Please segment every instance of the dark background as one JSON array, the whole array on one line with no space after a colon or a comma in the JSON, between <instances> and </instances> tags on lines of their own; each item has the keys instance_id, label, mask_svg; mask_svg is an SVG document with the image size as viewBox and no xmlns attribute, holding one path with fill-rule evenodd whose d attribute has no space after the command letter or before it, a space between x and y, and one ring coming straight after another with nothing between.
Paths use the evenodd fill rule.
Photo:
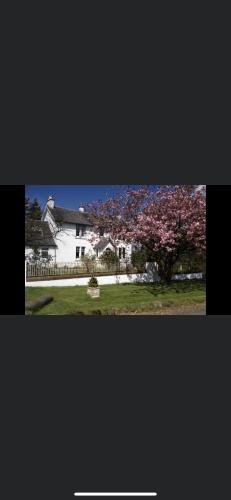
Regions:
<instances>
[{"instance_id":1,"label":"dark background","mask_svg":"<svg viewBox=\"0 0 231 500\"><path fill-rule=\"evenodd\" d=\"M7 283L1 301L1 341L2 395L1 414L3 473L2 498L23 498L72 499L74 491L156 491L161 499L229 498L228 482L229 467L224 454L228 451L230 415L229 410L230 349L230 316L220 316L230 313L229 301L224 298L225 283L229 273L218 273L217 262L225 262L224 255L228 241L224 237L224 228L228 225L227 221L230 186L210 186L207 190L207 237L208 241L207 292L207 312L218 316L196 317L36 317L19 315L24 313L24 186L1 186L2 211L8 206L5 229L13 267L3 267L2 283ZM15 231L6 230L13 218ZM218 237L224 242L222 254Z\"/></svg>"},{"instance_id":2,"label":"dark background","mask_svg":"<svg viewBox=\"0 0 231 500\"><path fill-rule=\"evenodd\" d=\"M37 317L13 317L5 317L5 328L1 330L1 359L2 379L1 410L2 498L58 498L72 499L74 491L157 491L160 499L229 498L229 443L230 411L229 407L230 354L229 347L230 329L222 317L155 317L150 320L144 317L105 318Z\"/></svg>"},{"instance_id":3,"label":"dark background","mask_svg":"<svg viewBox=\"0 0 231 500\"><path fill-rule=\"evenodd\" d=\"M24 254L23 215L20 207L11 196L4 200L1 190L1 305L4 315L0 316L1 392L1 467L0 496L4 499L71 499L75 490L156 490L161 500L230 499L230 368L229 263L229 193L212 204L208 233L210 268L207 295L210 315L206 317L33 317L20 315L23 296L17 293L25 289L21 265L22 245ZM77 12L61 7L31 10L19 4L2 16L3 52L2 56L1 161L1 185L92 183L107 184L194 184L231 185L229 116L230 86L229 75L228 32L224 24L229 15L215 7L185 10L173 4L161 12L150 3L116 5L111 13L109 3L86 3L86 13L79 2Z\"/></svg>"}]
</instances>

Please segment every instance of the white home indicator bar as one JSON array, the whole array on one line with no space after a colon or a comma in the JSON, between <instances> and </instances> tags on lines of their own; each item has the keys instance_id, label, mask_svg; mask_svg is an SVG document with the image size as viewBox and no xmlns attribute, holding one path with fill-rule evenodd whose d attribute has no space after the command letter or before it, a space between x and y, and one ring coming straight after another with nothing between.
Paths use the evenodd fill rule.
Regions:
<instances>
[{"instance_id":1,"label":"white home indicator bar","mask_svg":"<svg viewBox=\"0 0 231 500\"><path fill-rule=\"evenodd\" d=\"M75 492L74 495L77 496L84 496L88 497L89 496L96 496L94 497L101 496L109 496L113 497L128 496L126 497L135 496L140 497L144 496L148 497L157 496L157 493L155 492L109 492Z\"/></svg>"}]
</instances>

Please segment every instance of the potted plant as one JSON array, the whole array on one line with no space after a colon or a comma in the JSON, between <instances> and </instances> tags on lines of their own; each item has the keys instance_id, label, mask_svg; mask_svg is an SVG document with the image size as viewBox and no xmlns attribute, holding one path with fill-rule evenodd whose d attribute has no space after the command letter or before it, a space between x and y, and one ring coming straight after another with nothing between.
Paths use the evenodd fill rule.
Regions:
<instances>
[{"instance_id":1,"label":"potted plant","mask_svg":"<svg viewBox=\"0 0 231 500\"><path fill-rule=\"evenodd\" d=\"M88 284L87 294L91 297L93 298L97 298L100 297L100 289L99 287L97 278L96 278L92 276L89 281Z\"/></svg>"}]
</instances>

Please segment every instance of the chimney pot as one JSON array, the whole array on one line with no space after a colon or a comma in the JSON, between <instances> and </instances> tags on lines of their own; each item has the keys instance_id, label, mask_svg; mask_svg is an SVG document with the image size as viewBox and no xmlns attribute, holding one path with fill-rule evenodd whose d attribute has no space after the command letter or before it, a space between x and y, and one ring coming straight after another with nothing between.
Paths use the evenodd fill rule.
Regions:
<instances>
[{"instance_id":1,"label":"chimney pot","mask_svg":"<svg viewBox=\"0 0 231 500\"><path fill-rule=\"evenodd\" d=\"M52 209L54 208L54 200L52 196L50 195L48 198L47 202L47 206Z\"/></svg>"}]
</instances>

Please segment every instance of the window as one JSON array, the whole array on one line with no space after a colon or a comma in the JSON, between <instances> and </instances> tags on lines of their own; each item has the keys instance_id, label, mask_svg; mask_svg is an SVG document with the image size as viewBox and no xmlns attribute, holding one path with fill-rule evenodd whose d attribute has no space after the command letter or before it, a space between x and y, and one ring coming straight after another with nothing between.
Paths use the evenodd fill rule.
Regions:
<instances>
[{"instance_id":1,"label":"window","mask_svg":"<svg viewBox=\"0 0 231 500\"><path fill-rule=\"evenodd\" d=\"M85 253L85 247L78 247L80 246L76 247L76 259L79 259L81 255L81 258L84 257Z\"/></svg>"},{"instance_id":2,"label":"window","mask_svg":"<svg viewBox=\"0 0 231 500\"><path fill-rule=\"evenodd\" d=\"M100 228L99 230L99 234L100 236L104 236L104 228Z\"/></svg>"},{"instance_id":3,"label":"window","mask_svg":"<svg viewBox=\"0 0 231 500\"><path fill-rule=\"evenodd\" d=\"M80 236L80 237L85 235L86 233L86 226L84 225L76 224L76 236Z\"/></svg>"},{"instance_id":4,"label":"window","mask_svg":"<svg viewBox=\"0 0 231 500\"><path fill-rule=\"evenodd\" d=\"M48 248L43 248L45 249L42 249L41 253L41 257L44 258L48 258Z\"/></svg>"},{"instance_id":5,"label":"window","mask_svg":"<svg viewBox=\"0 0 231 500\"><path fill-rule=\"evenodd\" d=\"M123 247L119 247L119 259L123 258L124 260L126 255L125 248Z\"/></svg>"}]
</instances>

